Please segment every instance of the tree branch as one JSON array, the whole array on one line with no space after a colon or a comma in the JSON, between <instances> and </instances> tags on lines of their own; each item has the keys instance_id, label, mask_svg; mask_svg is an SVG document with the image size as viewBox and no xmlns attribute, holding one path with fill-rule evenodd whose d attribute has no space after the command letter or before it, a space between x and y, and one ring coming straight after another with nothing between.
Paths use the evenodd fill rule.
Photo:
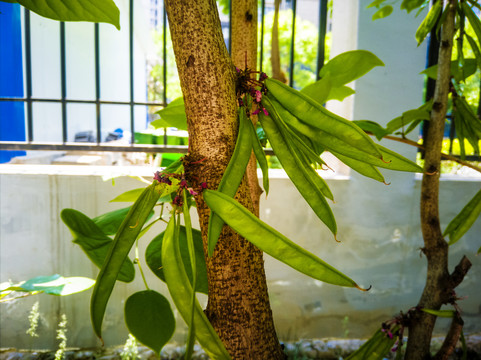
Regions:
<instances>
[{"instance_id":1,"label":"tree branch","mask_svg":"<svg viewBox=\"0 0 481 360\"><path fill-rule=\"evenodd\" d=\"M453 289L457 287L463 280L465 276L469 270L471 268L472 264L469 259L465 256L463 256L463 257L450 276L450 280L452 284Z\"/></svg>"},{"instance_id":2,"label":"tree branch","mask_svg":"<svg viewBox=\"0 0 481 360\"><path fill-rule=\"evenodd\" d=\"M464 322L460 316L456 313L452 320L450 328L440 349L434 357L433 360L447 360L455 349L457 343L461 334L462 329L464 324Z\"/></svg>"},{"instance_id":3,"label":"tree branch","mask_svg":"<svg viewBox=\"0 0 481 360\"><path fill-rule=\"evenodd\" d=\"M456 162L463 166L469 167L470 168L481 173L481 167L472 164L466 161L464 161L454 156L448 154L442 153L441 152L441 157L446 160L448 160ZM396 137L394 136L387 135L382 138L387 139L399 142L413 146L423 150L425 149L423 145L409 139ZM370 132L366 132L367 134L372 135L374 135Z\"/></svg>"}]
</instances>

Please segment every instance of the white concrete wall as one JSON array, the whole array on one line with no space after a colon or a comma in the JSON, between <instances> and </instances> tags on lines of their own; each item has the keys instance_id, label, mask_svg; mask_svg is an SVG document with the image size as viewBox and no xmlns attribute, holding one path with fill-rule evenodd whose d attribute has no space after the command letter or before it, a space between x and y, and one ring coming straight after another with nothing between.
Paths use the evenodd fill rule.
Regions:
<instances>
[{"instance_id":1,"label":"white concrete wall","mask_svg":"<svg viewBox=\"0 0 481 360\"><path fill-rule=\"evenodd\" d=\"M323 337L342 337L347 329L350 337L368 336L382 322L401 310L405 311L416 304L424 283L425 259L419 256L422 243L419 225L419 199L420 181L411 174L388 186L372 183L362 184L358 178L327 179L337 201L333 206L339 227L339 244L315 216L287 178L274 170L269 197L262 199L262 219L290 238L350 276L362 286L374 286L369 292L333 286L313 280L266 256L266 266L271 302L280 338L284 340ZM95 278L98 271L78 247L71 242L71 235L58 216L63 207L77 209L92 217L126 205L107 202L124 191L143 185L137 180L125 177L117 179L114 186L101 178L112 170L107 167L43 166L3 165L0 169L0 281L19 281L42 275L85 276ZM46 295L39 295L9 303L0 304L1 329L0 334L0 347L55 347L55 327L62 313L66 313L69 321L69 346L87 347L99 344L91 329L89 314L90 291L62 298ZM451 247L451 265L455 265L462 255L468 255L474 265L457 293L468 298L460 302L468 333L481 330L480 298L481 278L481 258L474 256L480 245L481 221L478 220L463 240ZM128 334L123 319L123 305L129 294L144 288L141 280L137 278L132 284L117 284L109 304L104 325L105 345L116 345L124 342ZM443 228L479 188L479 180L442 180L441 220ZM40 310L43 315L39 328L40 338L31 339L25 334L29 309L36 300L40 300ZM167 295L166 286L146 268L147 281L152 288ZM159 225L150 230L141 243L141 258L150 239L164 229ZM154 170L145 168L130 168L130 174L151 176ZM179 317L175 340L183 341L186 331Z\"/></svg>"}]
</instances>

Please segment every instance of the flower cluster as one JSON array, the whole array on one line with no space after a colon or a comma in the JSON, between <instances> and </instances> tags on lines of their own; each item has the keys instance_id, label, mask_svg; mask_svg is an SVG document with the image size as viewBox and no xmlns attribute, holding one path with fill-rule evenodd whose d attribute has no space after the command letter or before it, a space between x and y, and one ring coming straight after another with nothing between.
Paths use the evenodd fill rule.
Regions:
<instances>
[{"instance_id":1,"label":"flower cluster","mask_svg":"<svg viewBox=\"0 0 481 360\"><path fill-rule=\"evenodd\" d=\"M154 180L156 180L161 183L164 183L168 185L172 185L172 180L171 182L170 177L175 176L175 174L169 174L158 171L154 174Z\"/></svg>"},{"instance_id":2,"label":"flower cluster","mask_svg":"<svg viewBox=\"0 0 481 360\"><path fill-rule=\"evenodd\" d=\"M261 110L267 117L269 112L261 105L262 96L267 93L267 89L264 83L263 83L267 76L264 72L253 71L247 68L243 70L236 68L237 75L236 90L239 107L240 106L246 107L247 116L260 114ZM250 76L255 73L259 73L259 78L257 81ZM252 107L256 108L250 113Z\"/></svg>"},{"instance_id":3,"label":"flower cluster","mask_svg":"<svg viewBox=\"0 0 481 360\"><path fill-rule=\"evenodd\" d=\"M174 178L180 180L178 189L176 195L172 201L173 205L180 207L182 206L183 202L182 192L185 190L192 196L196 196L208 187L206 182L201 182L198 189L194 189L194 187L189 184L185 178L184 174L169 173L165 173L158 171L154 174L154 180L156 180L160 183L164 183L168 185L172 185L172 181L171 178Z\"/></svg>"},{"instance_id":4,"label":"flower cluster","mask_svg":"<svg viewBox=\"0 0 481 360\"><path fill-rule=\"evenodd\" d=\"M183 204L183 198L182 193L184 190L188 191L191 196L195 196L197 195L207 188L207 186L206 182L202 182L196 192L192 186L191 187L188 183L183 177L183 175L182 174L182 178L179 184L179 188L172 202L172 204L180 208Z\"/></svg>"},{"instance_id":5,"label":"flower cluster","mask_svg":"<svg viewBox=\"0 0 481 360\"><path fill-rule=\"evenodd\" d=\"M403 343L403 337L404 329L409 326L412 317L414 313L421 310L420 306L416 306L408 310L408 312L403 314L402 310L399 315L390 320L386 322L382 323L381 330L389 339L397 338L396 342L390 352L397 352L402 347Z\"/></svg>"}]
</instances>

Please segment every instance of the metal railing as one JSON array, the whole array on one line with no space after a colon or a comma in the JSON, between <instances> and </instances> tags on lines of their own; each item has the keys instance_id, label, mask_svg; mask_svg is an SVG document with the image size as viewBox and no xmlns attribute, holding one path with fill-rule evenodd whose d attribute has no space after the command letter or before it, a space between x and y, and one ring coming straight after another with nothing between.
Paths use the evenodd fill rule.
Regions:
<instances>
[{"instance_id":1,"label":"metal railing","mask_svg":"<svg viewBox=\"0 0 481 360\"><path fill-rule=\"evenodd\" d=\"M100 48L99 23L94 24L95 90L95 100L72 99L67 96L66 53L66 44L65 23L60 21L60 70L61 94L60 98L44 98L32 96L32 53L30 12L24 9L24 25L23 32L24 36L25 80L25 97L12 97L0 96L0 102L24 102L26 111L26 141L0 141L0 150L56 150L71 151L76 150L83 151L136 152L159 153L182 153L187 151L187 146L179 146L167 145L167 132L164 131L163 145L147 145L135 143L134 106L167 106L167 60L167 19L165 9L162 5L162 64L163 70L162 78L163 88L162 101L152 102L142 102L134 101L134 59L133 55L134 27L134 0L129 0L129 87L130 97L129 101L109 101L101 99L100 86L100 75L102 70L100 64ZM130 131L131 135L130 144L125 146L114 145L101 142L101 128L102 124L101 109L102 105L125 105L130 107ZM34 137L34 130L35 122L33 110L33 104L43 102L61 104L62 132L62 141L58 143L37 142ZM96 119L95 124L96 142L68 142L68 123L67 104L94 104L96 109ZM327 20L327 0L319 0L319 26L317 75L324 62L326 28ZM289 81L292 86L294 80L295 48L294 44L295 34L295 24L297 4L296 0L291 0L292 14L292 30L289 59ZM264 16L266 12L266 1L262 0L260 7L261 19L260 60L261 68L264 55ZM230 52L231 44L230 29L229 38L226 44ZM231 5L229 1L229 29L231 17Z\"/></svg>"}]
</instances>

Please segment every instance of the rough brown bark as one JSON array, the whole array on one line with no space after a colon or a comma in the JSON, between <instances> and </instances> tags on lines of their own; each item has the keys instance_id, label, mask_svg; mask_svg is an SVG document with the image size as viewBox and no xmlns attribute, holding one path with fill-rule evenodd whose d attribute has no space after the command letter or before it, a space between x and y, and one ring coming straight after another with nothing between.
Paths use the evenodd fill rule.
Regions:
<instances>
[{"instance_id":1,"label":"rough brown bark","mask_svg":"<svg viewBox=\"0 0 481 360\"><path fill-rule=\"evenodd\" d=\"M441 151L450 83L450 64L453 44L455 9L454 1L448 0L447 4L448 12L443 25L439 53L438 70L433 107L429 124L429 130L425 142L425 159L424 172L421 189L421 225L424 242L423 252L426 256L428 265L426 284L418 306L424 308L438 310L442 304L447 303L452 295L453 288L448 269L448 245L442 235L439 217L439 186ZM405 358L411 360L430 359L430 343L436 317L421 311L416 311L413 315L412 321L409 325L409 335Z\"/></svg>"},{"instance_id":2,"label":"rough brown bark","mask_svg":"<svg viewBox=\"0 0 481 360\"><path fill-rule=\"evenodd\" d=\"M238 68L243 69L246 67L252 70L256 70L257 64L257 0L232 0L232 32L231 47L232 45L231 55L233 62ZM260 197L262 193L257 174L257 163L254 153L252 153L250 159L246 172L247 180L249 187L255 215L259 217L260 205ZM256 116L252 116L252 121L255 127L257 120Z\"/></svg>"},{"instance_id":3,"label":"rough brown bark","mask_svg":"<svg viewBox=\"0 0 481 360\"><path fill-rule=\"evenodd\" d=\"M185 102L190 142L190 151L185 160L186 177L195 185L205 181L210 189L216 189L234 149L238 126L235 87L235 69L225 46L215 0L182 1L166 0L165 2L178 70ZM233 359L282 359L283 355L276 337L269 303L263 263L262 253L252 245L229 228L225 226L219 239L213 257L207 259L209 294L206 314L222 340ZM196 199L200 225L206 250L207 228L209 212L200 194ZM237 200L252 211L252 204L247 182L243 181L236 196Z\"/></svg>"}]
</instances>

